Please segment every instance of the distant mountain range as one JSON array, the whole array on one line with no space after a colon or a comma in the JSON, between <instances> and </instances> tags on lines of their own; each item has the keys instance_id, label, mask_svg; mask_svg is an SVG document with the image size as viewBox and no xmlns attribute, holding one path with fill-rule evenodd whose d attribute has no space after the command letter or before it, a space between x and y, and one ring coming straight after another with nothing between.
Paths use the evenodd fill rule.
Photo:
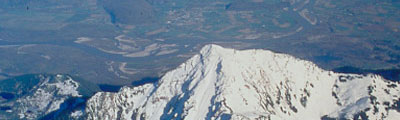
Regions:
<instances>
[{"instance_id":1,"label":"distant mountain range","mask_svg":"<svg viewBox=\"0 0 400 120\"><path fill-rule=\"evenodd\" d=\"M185 119L189 120L198 119L304 119L396 119L400 117L400 90L398 82L389 81L380 76L372 74L354 74L338 73L321 69L311 62L298 59L289 55L275 53L265 50L237 50L225 48L215 45L207 45L201 50L200 54L196 55L175 69L165 74L158 82L134 87L124 87L117 93L102 92L98 93L88 100L86 111L87 119L101 119L105 120L124 119Z\"/></svg>"}]
</instances>

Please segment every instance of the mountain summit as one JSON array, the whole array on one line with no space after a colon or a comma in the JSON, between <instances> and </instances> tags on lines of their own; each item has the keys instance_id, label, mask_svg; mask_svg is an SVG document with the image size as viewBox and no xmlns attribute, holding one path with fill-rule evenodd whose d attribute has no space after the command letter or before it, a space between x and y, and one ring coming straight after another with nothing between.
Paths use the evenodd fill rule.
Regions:
<instances>
[{"instance_id":1,"label":"mountain summit","mask_svg":"<svg viewBox=\"0 0 400 120\"><path fill-rule=\"evenodd\" d=\"M400 117L400 92L399 83L388 81L379 76L371 74L367 75L347 74L336 73L322 69L311 62L299 59L289 55L276 53L266 50L236 50L213 45L206 45L200 52L174 70L165 74L158 83L150 84L134 87L124 87L117 93L99 92L88 101L86 111L88 119L150 119L185 119L189 120L204 119L288 119L328 119L332 118L361 119L395 119Z\"/></svg>"}]
</instances>

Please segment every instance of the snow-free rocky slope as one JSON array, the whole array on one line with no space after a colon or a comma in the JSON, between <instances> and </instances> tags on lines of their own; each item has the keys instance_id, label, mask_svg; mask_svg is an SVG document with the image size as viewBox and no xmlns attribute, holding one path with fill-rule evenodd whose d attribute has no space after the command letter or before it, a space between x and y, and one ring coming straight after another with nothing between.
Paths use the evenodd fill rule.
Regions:
<instances>
[{"instance_id":1,"label":"snow-free rocky slope","mask_svg":"<svg viewBox=\"0 0 400 120\"><path fill-rule=\"evenodd\" d=\"M102 92L95 95L88 101L86 111L88 119L103 120L132 119L145 119L149 120L166 119L184 119L188 120L209 119L259 119L313 120L318 119L341 118L351 119L355 118L372 119L400 119L399 98L400 92L399 83L391 82L376 75L363 75L335 73L321 69L311 62L298 59L288 55L275 53L265 50L238 50L223 48L216 45L206 45L199 54L194 56L176 69L169 72L156 84L147 84L135 87L124 87L117 93L108 93Z\"/></svg>"}]
</instances>

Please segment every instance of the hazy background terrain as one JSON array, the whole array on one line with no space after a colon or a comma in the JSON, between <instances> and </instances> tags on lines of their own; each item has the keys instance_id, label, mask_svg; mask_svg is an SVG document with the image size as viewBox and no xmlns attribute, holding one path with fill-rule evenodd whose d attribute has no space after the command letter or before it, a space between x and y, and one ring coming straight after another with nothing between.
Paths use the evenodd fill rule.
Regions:
<instances>
[{"instance_id":1,"label":"hazy background terrain","mask_svg":"<svg viewBox=\"0 0 400 120\"><path fill-rule=\"evenodd\" d=\"M98 84L129 85L138 80L153 80L169 70L175 67L197 52L203 45L212 43L239 49L257 48L290 54L303 59L310 60L326 69L332 69L344 66L349 66L365 69L385 69L400 68L400 0L247 0L55 0L0 0L0 79L6 79L18 75L38 73L63 73L79 77Z\"/></svg>"}]
</instances>

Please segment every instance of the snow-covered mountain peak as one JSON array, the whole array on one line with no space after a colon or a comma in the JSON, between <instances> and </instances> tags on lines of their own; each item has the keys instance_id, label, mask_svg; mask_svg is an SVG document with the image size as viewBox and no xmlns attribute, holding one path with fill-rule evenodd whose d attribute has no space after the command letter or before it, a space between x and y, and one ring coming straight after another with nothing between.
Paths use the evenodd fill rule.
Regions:
<instances>
[{"instance_id":1,"label":"snow-covered mountain peak","mask_svg":"<svg viewBox=\"0 0 400 120\"><path fill-rule=\"evenodd\" d=\"M399 84L385 80L381 76L371 75L341 74L321 69L311 62L298 59L289 55L276 53L266 50L237 50L225 48L215 45L207 45L201 49L200 54L194 56L174 70L166 73L158 83L134 87L125 87L117 93L98 93L89 100L86 111L89 119L186 119L190 120L197 119L299 119L357 118L381 119L400 116L399 99L400 92Z\"/></svg>"},{"instance_id":2,"label":"snow-covered mountain peak","mask_svg":"<svg viewBox=\"0 0 400 120\"><path fill-rule=\"evenodd\" d=\"M208 55L213 53L214 54L218 54L223 55L221 54L228 51L231 49L227 49L222 47L218 45L212 44L207 44L209 45L205 45L200 51L200 54L203 55Z\"/></svg>"}]
</instances>

